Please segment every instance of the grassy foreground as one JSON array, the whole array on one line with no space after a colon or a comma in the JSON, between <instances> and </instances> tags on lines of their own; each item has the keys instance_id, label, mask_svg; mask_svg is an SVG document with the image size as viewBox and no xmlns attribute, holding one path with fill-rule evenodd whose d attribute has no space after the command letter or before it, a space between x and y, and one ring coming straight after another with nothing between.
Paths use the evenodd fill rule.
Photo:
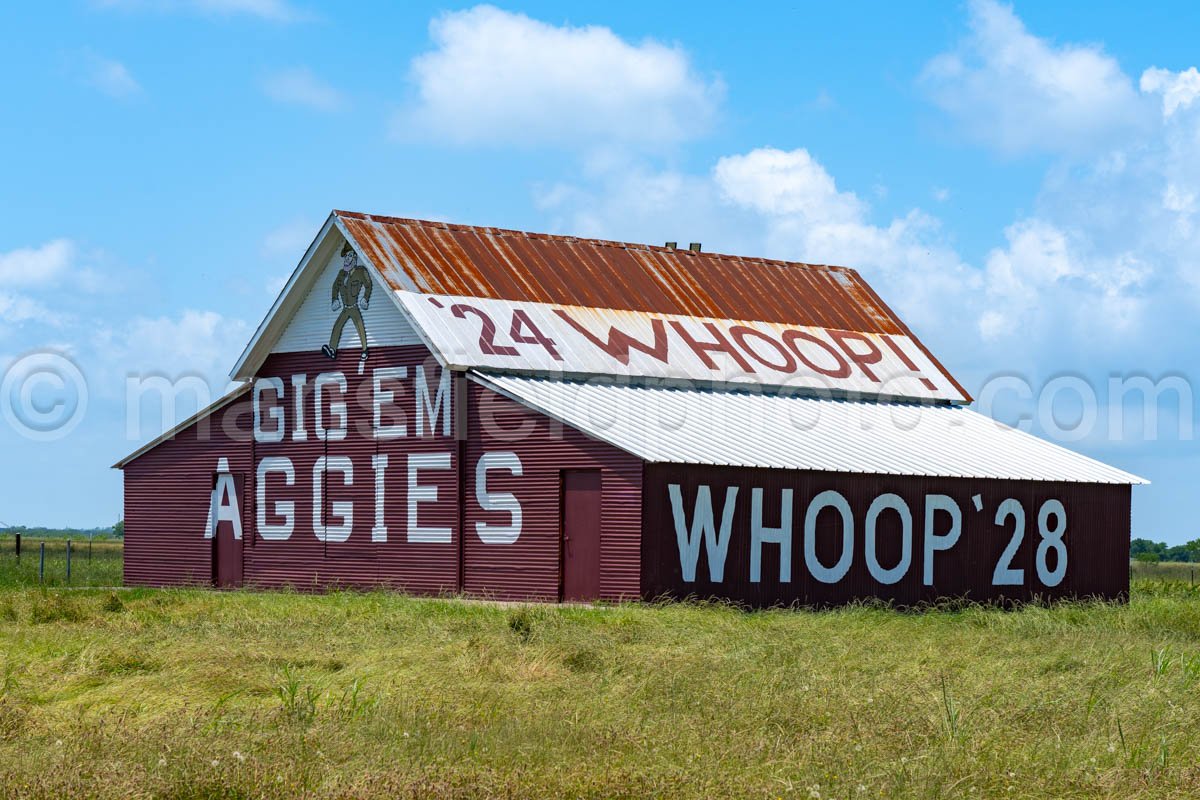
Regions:
<instances>
[{"instance_id":1,"label":"grassy foreground","mask_svg":"<svg viewBox=\"0 0 1200 800\"><path fill-rule=\"evenodd\" d=\"M827 612L744 612L722 607L517 608L389 595L8 589L0 592L0 795L20 797L372 797L438 796L895 797L1188 797L1200 792L1200 593L1183 583L1138 583L1131 605L1073 604L1008 612L977 608L913 614L863 607Z\"/></svg>"},{"instance_id":2,"label":"grassy foreground","mask_svg":"<svg viewBox=\"0 0 1200 800\"><path fill-rule=\"evenodd\" d=\"M67 558L66 538L24 539L20 559L15 554L15 544L12 537L0 536L0 588L19 586L38 586L40 569L46 586L120 586L123 581L123 541L94 541L90 545L86 539L72 540L71 573L68 581L66 566ZM41 565L41 546L45 544L45 562Z\"/></svg>"}]
</instances>

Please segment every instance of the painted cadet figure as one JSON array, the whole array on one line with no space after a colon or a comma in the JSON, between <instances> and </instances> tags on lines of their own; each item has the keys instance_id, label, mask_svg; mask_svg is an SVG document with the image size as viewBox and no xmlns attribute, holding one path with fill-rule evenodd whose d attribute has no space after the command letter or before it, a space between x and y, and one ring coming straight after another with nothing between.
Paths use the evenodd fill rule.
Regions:
<instances>
[{"instance_id":1,"label":"painted cadet figure","mask_svg":"<svg viewBox=\"0 0 1200 800\"><path fill-rule=\"evenodd\" d=\"M332 287L332 311L341 311L333 327L329 343L322 347L322 352L331 359L336 358L344 327L348 321L352 321L358 334L362 349L361 360L366 361L368 357L368 348L366 331L361 312L368 309L373 287L369 273L363 265L359 264L356 253L349 243L345 243L341 253L343 264L334 280Z\"/></svg>"}]
</instances>

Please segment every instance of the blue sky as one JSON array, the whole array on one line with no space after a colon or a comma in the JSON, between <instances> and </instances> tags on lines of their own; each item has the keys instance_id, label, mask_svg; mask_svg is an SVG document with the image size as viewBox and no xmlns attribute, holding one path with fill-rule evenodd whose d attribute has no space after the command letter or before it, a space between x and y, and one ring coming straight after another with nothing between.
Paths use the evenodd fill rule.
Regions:
<instances>
[{"instance_id":1,"label":"blue sky","mask_svg":"<svg viewBox=\"0 0 1200 800\"><path fill-rule=\"evenodd\" d=\"M998 388L986 410L1011 424L1028 417L1033 431L1153 480L1134 492L1134 534L1177 543L1200 536L1190 505L1200 473L1191 383L1200 373L1195 344L1200 308L1200 75L1193 66L1200 8L1186 3L1128 4L871 3L744 5L589 3L485 6L402 3L323 4L304 0L98 0L6 8L0 34L0 143L4 216L0 221L0 375L60 352L79 365L88 399L68 434L33 440L9 419L0 420L0 521L11 524L106 525L120 514L121 476L107 466L155 432L157 408L140 415L130 435L125 398L127 375L203 376L213 395L330 208L641 241L702 241L707 249L858 267L972 392ZM1161 391L1155 400L1113 389L1141 376ZM41 384L32 397L51 416L56 387ZM1025 399L995 376L1018 377L1030 391ZM1159 420L1155 435L1141 422L1147 409Z\"/></svg>"}]
</instances>

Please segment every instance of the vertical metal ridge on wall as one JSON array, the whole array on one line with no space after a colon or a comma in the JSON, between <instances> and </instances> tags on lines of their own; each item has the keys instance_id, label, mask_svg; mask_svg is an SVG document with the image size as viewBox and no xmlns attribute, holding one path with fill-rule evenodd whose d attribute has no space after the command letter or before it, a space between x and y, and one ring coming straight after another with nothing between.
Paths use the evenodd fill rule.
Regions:
<instances>
[{"instance_id":1,"label":"vertical metal ridge on wall","mask_svg":"<svg viewBox=\"0 0 1200 800\"><path fill-rule=\"evenodd\" d=\"M600 469L602 476L602 502L600 594L606 600L632 599L639 596L641 517L641 461L633 456L554 421L488 389L471 383L468 448L468 464L474 464L485 451L513 451L521 462L521 477L492 473L488 478L488 490L519 492L523 519L519 540L511 544L486 544L474 533L476 524L496 521L495 516L482 510L476 500L476 476L468 469L466 560L466 586L468 593L500 599L559 600L561 559L560 475L563 469Z\"/></svg>"}]
</instances>

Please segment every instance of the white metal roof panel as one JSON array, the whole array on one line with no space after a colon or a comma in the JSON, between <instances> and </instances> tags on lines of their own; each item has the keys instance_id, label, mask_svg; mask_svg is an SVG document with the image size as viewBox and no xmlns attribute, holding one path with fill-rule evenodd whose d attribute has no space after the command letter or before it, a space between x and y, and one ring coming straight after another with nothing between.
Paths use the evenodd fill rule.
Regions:
<instances>
[{"instance_id":1,"label":"white metal roof panel","mask_svg":"<svg viewBox=\"0 0 1200 800\"><path fill-rule=\"evenodd\" d=\"M963 407L837 400L775 393L689 389L592 381L587 383L472 372L473 379L513 399L650 462L684 463L876 474L1142 485L1146 480L1003 424Z\"/></svg>"}]
</instances>

